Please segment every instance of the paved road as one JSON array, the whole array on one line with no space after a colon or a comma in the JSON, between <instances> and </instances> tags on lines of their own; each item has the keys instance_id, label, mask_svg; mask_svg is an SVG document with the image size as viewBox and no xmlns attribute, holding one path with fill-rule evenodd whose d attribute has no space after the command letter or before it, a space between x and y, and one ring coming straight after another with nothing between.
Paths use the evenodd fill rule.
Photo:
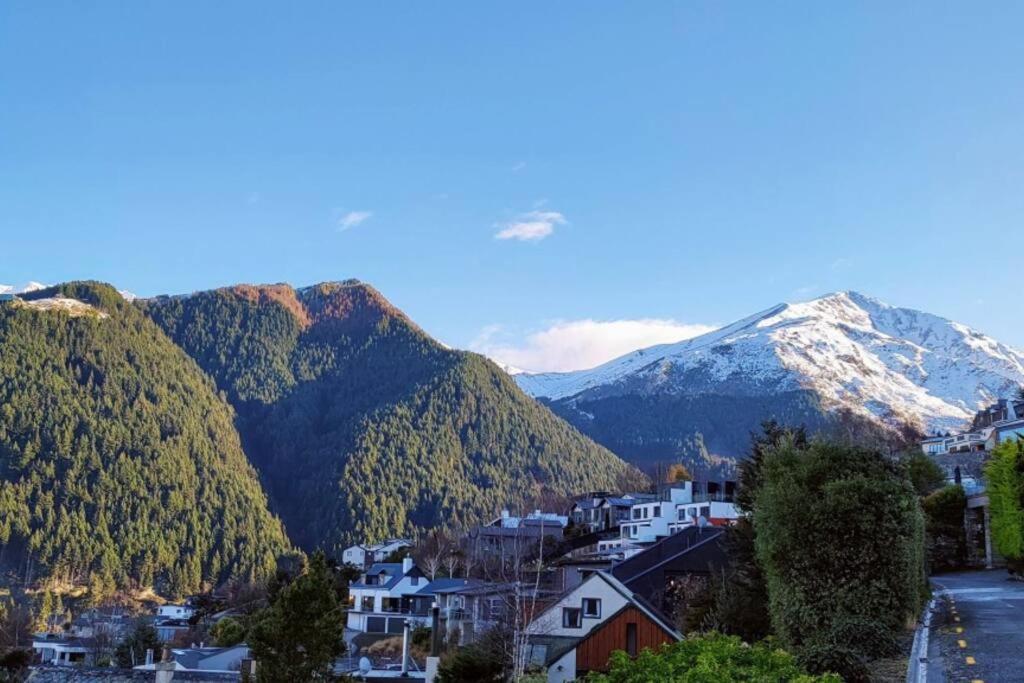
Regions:
<instances>
[{"instance_id":1,"label":"paved road","mask_svg":"<svg viewBox=\"0 0 1024 683\"><path fill-rule=\"evenodd\" d=\"M936 592L942 591L941 607L933 620L932 642L929 651L929 681L942 680L951 683L982 681L986 683L1024 683L1024 582L1011 581L1005 570L990 570L940 575L931 579Z\"/></svg>"}]
</instances>

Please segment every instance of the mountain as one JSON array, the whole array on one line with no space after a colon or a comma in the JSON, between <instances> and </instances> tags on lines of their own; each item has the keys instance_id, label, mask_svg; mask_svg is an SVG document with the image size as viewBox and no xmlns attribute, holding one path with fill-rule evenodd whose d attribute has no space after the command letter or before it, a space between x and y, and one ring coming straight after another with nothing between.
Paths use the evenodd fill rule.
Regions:
<instances>
[{"instance_id":1,"label":"mountain","mask_svg":"<svg viewBox=\"0 0 1024 683\"><path fill-rule=\"evenodd\" d=\"M927 313L891 306L855 292L840 292L805 303L782 304L697 338L633 352L592 369L577 372L515 375L515 380L526 392L549 403L554 410L598 441L627 459L642 465L661 460L685 459L699 467L716 465L718 456L735 457L747 452L749 432L762 420L773 417L789 424L804 423L814 431L875 427L884 430L907 426L927 432L961 427L977 409L996 398L1008 396L1024 383L1024 354L967 327Z\"/></svg>"},{"instance_id":2,"label":"mountain","mask_svg":"<svg viewBox=\"0 0 1024 683\"><path fill-rule=\"evenodd\" d=\"M271 573L278 554L290 548L279 521L271 515L257 476L246 458L233 425L234 413L208 377L146 317L109 286L96 283L73 283L23 292L19 300L0 303L0 566L6 583L48 580L64 585L90 585L93 591L106 592L118 587L153 587L163 595L183 595L234 577L247 578Z\"/></svg>"},{"instance_id":3,"label":"mountain","mask_svg":"<svg viewBox=\"0 0 1024 683\"><path fill-rule=\"evenodd\" d=\"M617 488L623 480L636 480L638 473L520 391L506 373L480 355L448 349L435 341L374 289L355 280L296 289L287 285L237 286L185 296L157 298L136 303L213 378L235 408L244 445L292 539L306 550L321 547L334 551L352 542L409 534L443 525L460 526L475 523L507 506L524 506L547 497L588 490Z\"/></svg>"}]
</instances>

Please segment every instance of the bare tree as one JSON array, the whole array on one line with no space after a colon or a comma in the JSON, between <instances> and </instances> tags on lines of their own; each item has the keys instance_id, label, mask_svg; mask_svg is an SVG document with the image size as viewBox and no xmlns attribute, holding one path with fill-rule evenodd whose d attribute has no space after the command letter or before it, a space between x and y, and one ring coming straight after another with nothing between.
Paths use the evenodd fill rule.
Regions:
<instances>
[{"instance_id":1,"label":"bare tree","mask_svg":"<svg viewBox=\"0 0 1024 683\"><path fill-rule=\"evenodd\" d=\"M545 555L545 524L554 525L542 518L537 526L518 525L511 529L502 529L496 555L484 561L484 576L504 588L497 593L496 599L500 605L500 610L499 619L501 625L497 632L501 637L495 639L503 660L508 664L510 681L522 681L529 663L530 641L532 636L543 635L544 627L534 620L545 604L541 596L541 580L544 569Z\"/></svg>"},{"instance_id":2,"label":"bare tree","mask_svg":"<svg viewBox=\"0 0 1024 683\"><path fill-rule=\"evenodd\" d=\"M435 529L417 545L412 554L417 564L431 580L435 579L444 564L445 559L456 547L446 531Z\"/></svg>"}]
</instances>

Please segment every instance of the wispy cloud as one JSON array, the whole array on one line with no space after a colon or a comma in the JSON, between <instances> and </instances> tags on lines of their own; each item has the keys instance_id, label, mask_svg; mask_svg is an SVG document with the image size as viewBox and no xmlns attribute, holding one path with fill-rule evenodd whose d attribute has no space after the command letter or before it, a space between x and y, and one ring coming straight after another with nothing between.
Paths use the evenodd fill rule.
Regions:
<instances>
[{"instance_id":1,"label":"wispy cloud","mask_svg":"<svg viewBox=\"0 0 1024 683\"><path fill-rule=\"evenodd\" d=\"M523 170L527 167L527 163L524 161L520 161L512 166L511 170L514 172L518 172Z\"/></svg>"},{"instance_id":2,"label":"wispy cloud","mask_svg":"<svg viewBox=\"0 0 1024 683\"><path fill-rule=\"evenodd\" d=\"M373 213L369 211L349 211L342 216L338 221L338 227L339 231L345 231L353 228L363 223L373 216Z\"/></svg>"},{"instance_id":3,"label":"wispy cloud","mask_svg":"<svg viewBox=\"0 0 1024 683\"><path fill-rule=\"evenodd\" d=\"M684 323L670 319L632 319L604 321L589 319L555 322L545 329L517 338L515 334L499 325L485 326L470 344L470 349L484 354L501 364L534 372L569 371L590 368L630 352L658 344L676 342L704 334L717 328L713 325Z\"/></svg>"},{"instance_id":4,"label":"wispy cloud","mask_svg":"<svg viewBox=\"0 0 1024 683\"><path fill-rule=\"evenodd\" d=\"M496 225L501 229L493 236L500 240L539 241L547 237L553 233L556 225L562 225L568 223L561 212L551 211L532 211L521 215L513 221Z\"/></svg>"}]
</instances>

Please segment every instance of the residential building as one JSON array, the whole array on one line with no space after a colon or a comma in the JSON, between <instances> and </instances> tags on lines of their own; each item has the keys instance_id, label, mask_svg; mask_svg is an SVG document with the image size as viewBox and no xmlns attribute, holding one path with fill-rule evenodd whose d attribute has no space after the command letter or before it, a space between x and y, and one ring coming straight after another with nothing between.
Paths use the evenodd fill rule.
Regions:
<instances>
[{"instance_id":1,"label":"residential building","mask_svg":"<svg viewBox=\"0 0 1024 683\"><path fill-rule=\"evenodd\" d=\"M93 637L82 637L59 634L41 633L33 638L32 647L39 659L40 663L55 666L88 666L93 664L93 654L95 650L95 641Z\"/></svg>"},{"instance_id":2,"label":"residential building","mask_svg":"<svg viewBox=\"0 0 1024 683\"><path fill-rule=\"evenodd\" d=\"M410 548L414 545L410 539L388 539L379 543L369 544L356 544L345 549L342 553L342 562L366 569L374 564L386 562L391 555L404 548Z\"/></svg>"},{"instance_id":3,"label":"residential building","mask_svg":"<svg viewBox=\"0 0 1024 683\"><path fill-rule=\"evenodd\" d=\"M557 600L530 624L529 659L533 664L547 668L548 683L564 683L593 672L607 671L611 652L622 650L634 656L646 649L656 649L663 644L681 640L682 636L663 615L612 575L605 572L597 572Z\"/></svg>"},{"instance_id":4,"label":"residential building","mask_svg":"<svg viewBox=\"0 0 1024 683\"><path fill-rule=\"evenodd\" d=\"M187 604L166 604L158 607L156 613L157 618L176 619L180 619L189 620L195 613L195 609L191 606Z\"/></svg>"},{"instance_id":5,"label":"residential building","mask_svg":"<svg viewBox=\"0 0 1024 683\"><path fill-rule=\"evenodd\" d=\"M523 517L513 516L506 510L502 510L501 516L470 531L465 538L466 551L485 556L506 556L519 555L525 557L537 553L540 543L557 544L563 542L565 529L569 522L569 516L553 513L548 513L537 510Z\"/></svg>"},{"instance_id":6,"label":"residential building","mask_svg":"<svg viewBox=\"0 0 1024 683\"><path fill-rule=\"evenodd\" d=\"M347 620L348 628L358 631L372 633L401 633L406 619L411 619L416 622L426 624L429 618L429 608L433 597L419 593L429 582L411 558L405 558L402 563L375 563L355 582L349 586L349 604Z\"/></svg>"},{"instance_id":7,"label":"residential building","mask_svg":"<svg viewBox=\"0 0 1024 683\"><path fill-rule=\"evenodd\" d=\"M932 456L976 452L989 453L1002 442L1008 439L1024 438L1024 400L1016 399L1002 399L976 413L970 430L954 434L934 435L920 442L921 451Z\"/></svg>"},{"instance_id":8,"label":"residential building","mask_svg":"<svg viewBox=\"0 0 1024 683\"><path fill-rule=\"evenodd\" d=\"M248 646L244 643L231 647L205 647L173 648L168 651L175 672L203 672L207 673L220 672L227 673L240 671L243 661L250 658L250 652ZM155 670L159 664L148 660L145 664L133 667L137 670Z\"/></svg>"}]
</instances>

